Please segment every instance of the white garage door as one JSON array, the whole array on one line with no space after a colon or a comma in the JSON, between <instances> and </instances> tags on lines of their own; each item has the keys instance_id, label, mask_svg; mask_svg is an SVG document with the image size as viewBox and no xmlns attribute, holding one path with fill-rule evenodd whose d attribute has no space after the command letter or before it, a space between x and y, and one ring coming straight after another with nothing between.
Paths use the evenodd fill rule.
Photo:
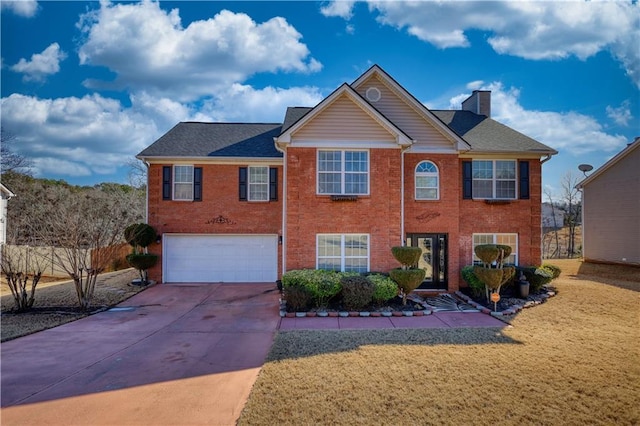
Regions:
<instances>
[{"instance_id":1,"label":"white garage door","mask_svg":"<svg viewBox=\"0 0 640 426\"><path fill-rule=\"evenodd\" d=\"M277 278L277 235L177 235L163 234L163 272L164 282L170 283L181 282L274 282Z\"/></svg>"}]
</instances>

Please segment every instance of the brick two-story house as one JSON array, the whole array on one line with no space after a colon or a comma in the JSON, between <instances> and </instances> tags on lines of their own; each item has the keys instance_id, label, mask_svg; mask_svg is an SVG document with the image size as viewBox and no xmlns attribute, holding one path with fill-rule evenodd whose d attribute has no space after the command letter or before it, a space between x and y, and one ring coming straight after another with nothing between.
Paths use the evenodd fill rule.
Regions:
<instances>
[{"instance_id":1,"label":"brick two-story house","mask_svg":"<svg viewBox=\"0 0 640 426\"><path fill-rule=\"evenodd\" d=\"M391 254L391 247L404 244L422 247L423 255L419 265L428 271L422 289L454 291L460 287L460 267L474 262L473 245L494 242L513 246L512 263L526 265L541 263L541 167L556 151L490 118L490 91L476 91L462 103L462 110L429 110L376 64L350 84L343 84L316 106L288 108L283 123L180 123L137 156L148 164L148 222L161 234L161 242L149 248L162 259L149 275L160 282L272 282L288 270L308 268L385 272L398 266Z\"/></svg>"}]
</instances>

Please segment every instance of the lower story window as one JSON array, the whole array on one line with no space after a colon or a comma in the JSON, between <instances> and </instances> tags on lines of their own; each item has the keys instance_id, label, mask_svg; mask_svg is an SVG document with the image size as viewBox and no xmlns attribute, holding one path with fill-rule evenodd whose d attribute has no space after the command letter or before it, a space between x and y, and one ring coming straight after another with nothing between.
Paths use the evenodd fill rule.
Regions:
<instances>
[{"instance_id":1,"label":"lower story window","mask_svg":"<svg viewBox=\"0 0 640 426\"><path fill-rule=\"evenodd\" d=\"M317 269L353 272L367 272L369 269L369 236L366 234L317 234Z\"/></svg>"},{"instance_id":2,"label":"lower story window","mask_svg":"<svg viewBox=\"0 0 640 426\"><path fill-rule=\"evenodd\" d=\"M496 244L510 246L512 250L511 255L506 258L503 263L506 264L517 265L518 257L518 247L517 234L499 233L501 234L489 234L480 233L476 234L473 234L473 264L480 264L481 260L475 255L475 247L479 245L488 244Z\"/></svg>"}]
</instances>

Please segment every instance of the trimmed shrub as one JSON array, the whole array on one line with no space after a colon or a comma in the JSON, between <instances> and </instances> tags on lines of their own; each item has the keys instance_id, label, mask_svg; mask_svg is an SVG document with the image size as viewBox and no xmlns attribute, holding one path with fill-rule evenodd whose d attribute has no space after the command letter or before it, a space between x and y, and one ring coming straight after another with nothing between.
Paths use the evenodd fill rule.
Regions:
<instances>
[{"instance_id":1,"label":"trimmed shrub","mask_svg":"<svg viewBox=\"0 0 640 426\"><path fill-rule=\"evenodd\" d=\"M417 264L422 253L422 249L418 247L404 246L396 246L392 248L392 254L397 261L403 265L403 267L411 267Z\"/></svg>"},{"instance_id":2,"label":"trimmed shrub","mask_svg":"<svg viewBox=\"0 0 640 426\"><path fill-rule=\"evenodd\" d=\"M371 301L375 290L375 286L367 277L361 276L349 276L341 278L342 292L342 298L345 308L349 310L359 310L368 305Z\"/></svg>"},{"instance_id":3,"label":"trimmed shrub","mask_svg":"<svg viewBox=\"0 0 640 426\"><path fill-rule=\"evenodd\" d=\"M543 268L547 270L550 270L553 274L552 279L555 279L559 277L561 273L561 268L560 268L557 266L550 264L543 264L542 267Z\"/></svg>"},{"instance_id":4,"label":"trimmed shrub","mask_svg":"<svg viewBox=\"0 0 640 426\"><path fill-rule=\"evenodd\" d=\"M372 297L374 303L380 304L385 302L397 296L399 291L398 286L392 279L385 275L379 274L370 274L366 277L374 284L374 291Z\"/></svg>"},{"instance_id":5,"label":"trimmed shrub","mask_svg":"<svg viewBox=\"0 0 640 426\"><path fill-rule=\"evenodd\" d=\"M544 286L552 281L554 272L550 270L543 267L527 266L529 267L516 267L517 271L523 273L530 284L530 292L536 292L540 290Z\"/></svg>"},{"instance_id":6,"label":"trimmed shrub","mask_svg":"<svg viewBox=\"0 0 640 426\"><path fill-rule=\"evenodd\" d=\"M294 311L302 311L307 309L312 299L312 297L309 291L306 287L297 285L292 285L294 286L289 286L284 289L284 298L286 302L288 308Z\"/></svg>"},{"instance_id":7,"label":"trimmed shrub","mask_svg":"<svg viewBox=\"0 0 640 426\"><path fill-rule=\"evenodd\" d=\"M482 296L485 290L485 286L474 273L474 265L467 265L461 269L461 274L463 279L469 286L474 297L478 298Z\"/></svg>"},{"instance_id":8,"label":"trimmed shrub","mask_svg":"<svg viewBox=\"0 0 640 426\"><path fill-rule=\"evenodd\" d=\"M406 299L407 295L417 288L423 281L426 274L426 271L422 269L398 269L393 269L389 272L390 276L398 285L401 290L402 288L403 304L406 305Z\"/></svg>"},{"instance_id":9,"label":"trimmed shrub","mask_svg":"<svg viewBox=\"0 0 640 426\"><path fill-rule=\"evenodd\" d=\"M151 226L145 223L135 223L126 227L124 231L124 238L133 248L134 253L136 253L138 247L142 248L144 249L154 242L157 236L155 229Z\"/></svg>"},{"instance_id":10,"label":"trimmed shrub","mask_svg":"<svg viewBox=\"0 0 640 426\"><path fill-rule=\"evenodd\" d=\"M294 270L286 272L282 277L282 282L285 292L288 287L296 286L305 288L310 296L316 307L325 307L332 298L339 294L342 288L340 281L342 277L351 276L356 276L359 274L352 272L341 272L322 270L314 270L309 269L305 270Z\"/></svg>"},{"instance_id":11,"label":"trimmed shrub","mask_svg":"<svg viewBox=\"0 0 640 426\"><path fill-rule=\"evenodd\" d=\"M126 256L127 262L133 267L139 270L146 270L154 266L157 262L158 256L154 254L140 253L134 253Z\"/></svg>"},{"instance_id":12,"label":"trimmed shrub","mask_svg":"<svg viewBox=\"0 0 640 426\"><path fill-rule=\"evenodd\" d=\"M477 245L474 249L476 256L486 265L492 264L493 262L497 260L500 254L500 250L497 245L493 244L485 244L481 245Z\"/></svg>"}]
</instances>

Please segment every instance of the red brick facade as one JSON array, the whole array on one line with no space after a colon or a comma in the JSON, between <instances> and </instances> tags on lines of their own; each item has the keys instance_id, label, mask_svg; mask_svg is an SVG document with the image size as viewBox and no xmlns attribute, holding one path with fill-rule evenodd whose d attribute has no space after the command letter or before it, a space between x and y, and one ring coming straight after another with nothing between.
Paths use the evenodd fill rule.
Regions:
<instances>
[{"instance_id":1,"label":"red brick facade","mask_svg":"<svg viewBox=\"0 0 640 426\"><path fill-rule=\"evenodd\" d=\"M238 182L239 168L247 165L203 164L194 164L194 167L203 167L202 201L184 201L162 200L162 168L172 164L152 164L149 169L148 178L148 223L155 228L158 235L166 233L221 234L275 234L282 235L282 210L283 206L282 187L282 166L278 166L278 200L266 202L248 202L239 200ZM162 244L154 244L149 247L149 252L159 254L160 258L155 267L148 272L151 280L162 281ZM279 251L278 274L281 275L281 255Z\"/></svg>"}]
</instances>

